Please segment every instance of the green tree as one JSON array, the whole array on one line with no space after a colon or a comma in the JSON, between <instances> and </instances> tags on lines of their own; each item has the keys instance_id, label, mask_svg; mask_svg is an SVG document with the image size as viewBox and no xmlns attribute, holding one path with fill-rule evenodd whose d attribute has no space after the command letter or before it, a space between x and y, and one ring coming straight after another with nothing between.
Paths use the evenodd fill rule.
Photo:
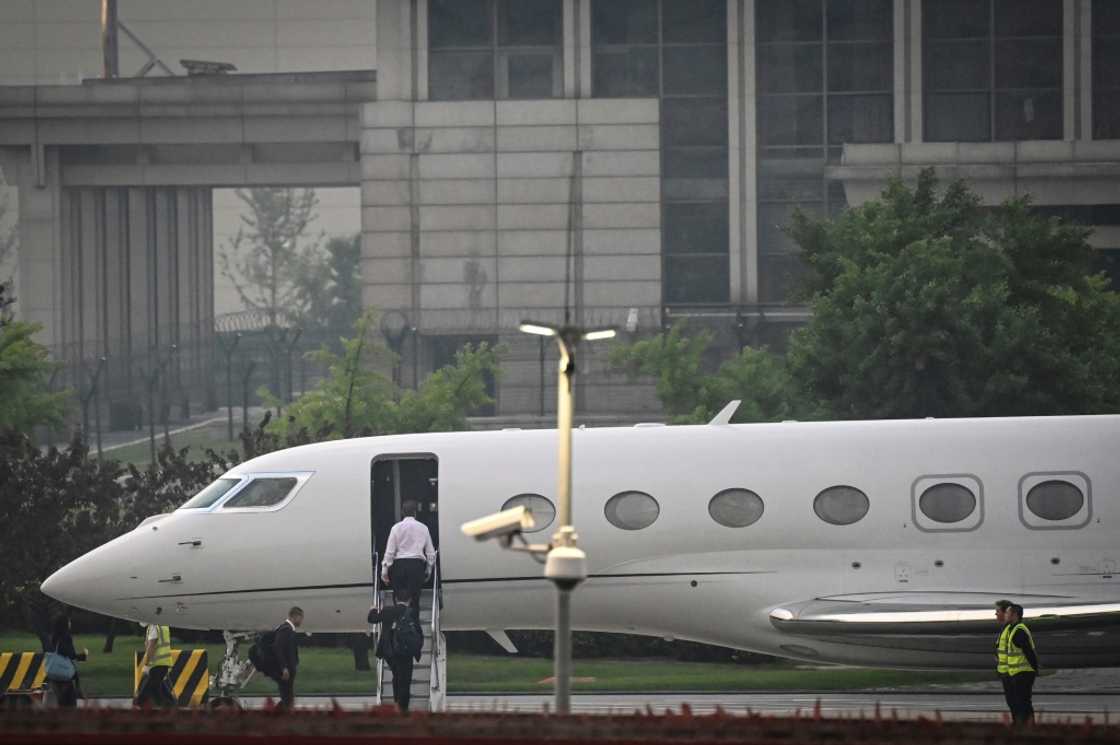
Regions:
<instances>
[{"instance_id":1,"label":"green tree","mask_svg":"<svg viewBox=\"0 0 1120 745\"><path fill-rule=\"evenodd\" d=\"M361 315L360 234L349 238L333 237L325 245L326 261L316 272L308 272L301 281L303 294L308 300L305 324L308 328L322 328L333 345L337 339L349 334Z\"/></svg>"},{"instance_id":2,"label":"green tree","mask_svg":"<svg viewBox=\"0 0 1120 745\"><path fill-rule=\"evenodd\" d=\"M107 541L119 533L124 487L122 483L123 470L118 463L89 457L88 448L78 434L64 451L53 446L43 451L24 434L9 430L0 434L0 523L5 526L5 540L0 541L0 610L6 618L21 617L26 626L42 636L46 633L51 601L39 592L39 584L60 566Z\"/></svg>"},{"instance_id":3,"label":"green tree","mask_svg":"<svg viewBox=\"0 0 1120 745\"><path fill-rule=\"evenodd\" d=\"M784 360L764 349L745 347L735 356L722 362L713 374L705 372L705 363L714 335L706 329L690 335L684 322L651 338L615 347L611 353L612 366L625 371L633 378L646 375L655 379L657 396L674 423L682 424L707 422L730 401L738 399L742 402L734 417L734 422L774 421L805 416L809 410L796 389L785 367Z\"/></svg>"},{"instance_id":4,"label":"green tree","mask_svg":"<svg viewBox=\"0 0 1120 745\"><path fill-rule=\"evenodd\" d=\"M286 418L273 421L267 430L279 439L305 438L313 432L315 439L331 439L364 434L372 435L466 429L467 413L491 402L486 390L486 375L498 373L498 350L486 344L465 347L457 353L454 363L434 372L415 390L401 390L384 371L390 368L395 357L382 340L376 324L377 315L368 311L356 322L354 336L343 340L340 354L325 346L309 355L328 370L324 380L289 406ZM266 404L274 407L278 402L268 391L262 391Z\"/></svg>"},{"instance_id":5,"label":"green tree","mask_svg":"<svg viewBox=\"0 0 1120 745\"><path fill-rule=\"evenodd\" d=\"M1113 384L1120 372L1120 296L1108 290L1104 277L1091 274L1092 253L1087 230L1032 213L1028 199L1014 199L994 209L983 209L978 196L959 180L940 190L932 170L926 170L913 188L894 180L879 198L829 221L796 213L788 231L801 247L810 272L804 293L813 311L810 323L791 337L788 366L798 386L820 402L823 412L835 418L865 418L1042 415L1113 412L1120 408L1120 393Z\"/></svg>"},{"instance_id":6,"label":"green tree","mask_svg":"<svg viewBox=\"0 0 1120 745\"><path fill-rule=\"evenodd\" d=\"M313 190L288 188L254 188L235 192L248 211L241 218L243 224L220 257L221 271L234 285L246 308L264 313L273 328L282 320L301 322L310 307L313 298L321 289L320 283L308 279L324 277L322 252L319 239L308 239L306 234L309 226L317 217L318 198Z\"/></svg>"},{"instance_id":7,"label":"green tree","mask_svg":"<svg viewBox=\"0 0 1120 745\"><path fill-rule=\"evenodd\" d=\"M8 218L11 211L9 196L3 190L5 184L2 173L0 173L0 268L4 263L6 258L17 249L19 240L18 223L15 219ZM4 281L1 276L0 281Z\"/></svg>"},{"instance_id":8,"label":"green tree","mask_svg":"<svg viewBox=\"0 0 1120 745\"><path fill-rule=\"evenodd\" d=\"M48 350L32 338L41 329L38 325L15 320L9 309L12 301L7 295L7 285L0 283L0 430L12 429L25 432L40 424L60 424L67 411L69 392L50 392L47 385L55 365L49 360Z\"/></svg>"}]
</instances>

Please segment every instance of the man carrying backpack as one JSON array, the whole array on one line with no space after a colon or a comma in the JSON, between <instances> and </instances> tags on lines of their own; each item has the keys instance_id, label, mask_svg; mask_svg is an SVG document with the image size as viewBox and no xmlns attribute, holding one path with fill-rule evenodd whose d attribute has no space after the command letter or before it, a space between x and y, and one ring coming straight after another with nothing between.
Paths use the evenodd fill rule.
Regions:
<instances>
[{"instance_id":1,"label":"man carrying backpack","mask_svg":"<svg viewBox=\"0 0 1120 745\"><path fill-rule=\"evenodd\" d=\"M414 661L420 661L423 647L423 632L418 619L411 605L411 596L407 590L402 589L394 593L395 604L379 611L371 607L367 619L370 624L381 623L383 631L376 652L377 656L388 663L392 672L394 699L402 713L407 713L409 708Z\"/></svg>"},{"instance_id":2,"label":"man carrying backpack","mask_svg":"<svg viewBox=\"0 0 1120 745\"><path fill-rule=\"evenodd\" d=\"M285 621L274 630L260 635L248 654L250 659L256 669L274 680L278 684L280 699L279 709L289 710L294 702L294 684L299 662L297 630L302 623L304 615L300 607L292 607Z\"/></svg>"}]
</instances>

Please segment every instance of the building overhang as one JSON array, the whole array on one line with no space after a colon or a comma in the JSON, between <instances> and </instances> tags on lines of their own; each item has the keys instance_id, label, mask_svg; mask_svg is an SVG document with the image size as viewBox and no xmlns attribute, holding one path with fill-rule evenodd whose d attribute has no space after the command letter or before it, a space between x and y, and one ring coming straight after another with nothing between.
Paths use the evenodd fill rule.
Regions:
<instances>
[{"instance_id":1,"label":"building overhang","mask_svg":"<svg viewBox=\"0 0 1120 745\"><path fill-rule=\"evenodd\" d=\"M67 185L156 185L160 184L245 185L275 183L355 186L361 181L358 148L361 132L361 105L376 100L376 70L355 71L86 80L79 86L0 86L0 148L30 149L40 185L44 184L41 165L46 147L60 151L63 183Z\"/></svg>"},{"instance_id":2,"label":"building overhang","mask_svg":"<svg viewBox=\"0 0 1120 745\"><path fill-rule=\"evenodd\" d=\"M1008 198L1029 194L1037 204L1064 205L1115 203L1120 200L1120 140L1092 141L1035 141L980 143L910 143L845 145L841 163L826 170L827 177L843 181L848 203L855 206L877 197L892 177L912 183L923 169L932 168L942 180L966 179L988 204L996 204Z\"/></svg>"}]
</instances>

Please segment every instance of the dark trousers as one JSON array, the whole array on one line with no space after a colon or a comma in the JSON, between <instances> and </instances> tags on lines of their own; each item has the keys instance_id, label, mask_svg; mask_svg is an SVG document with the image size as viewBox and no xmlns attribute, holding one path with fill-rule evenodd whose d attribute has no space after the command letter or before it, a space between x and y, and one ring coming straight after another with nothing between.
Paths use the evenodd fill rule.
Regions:
<instances>
[{"instance_id":1,"label":"dark trousers","mask_svg":"<svg viewBox=\"0 0 1120 745\"><path fill-rule=\"evenodd\" d=\"M1012 710L1011 678L1005 674L1000 674L999 677L1002 687L1003 692L1008 709Z\"/></svg>"},{"instance_id":2,"label":"dark trousers","mask_svg":"<svg viewBox=\"0 0 1120 745\"><path fill-rule=\"evenodd\" d=\"M64 682L51 682L50 686L55 697L57 704L60 708L73 708L77 706L77 701L80 696L80 685L76 676L73 680Z\"/></svg>"},{"instance_id":3,"label":"dark trousers","mask_svg":"<svg viewBox=\"0 0 1120 745\"><path fill-rule=\"evenodd\" d=\"M169 670L168 666L153 666L143 679L134 704L141 707L151 700L159 707L175 707L176 702L167 677Z\"/></svg>"},{"instance_id":4,"label":"dark trousers","mask_svg":"<svg viewBox=\"0 0 1120 745\"><path fill-rule=\"evenodd\" d=\"M412 678L413 676L414 662L411 656L400 657L394 656L388 659L393 676L393 690L394 700L402 712L408 712L410 703Z\"/></svg>"},{"instance_id":5,"label":"dark trousers","mask_svg":"<svg viewBox=\"0 0 1120 745\"><path fill-rule=\"evenodd\" d=\"M414 609L417 620L420 616L420 596L424 583L427 570L427 563L424 559L416 558L397 559L390 565L389 572L390 583L395 593L399 591L407 589L411 596L410 606Z\"/></svg>"},{"instance_id":6,"label":"dark trousers","mask_svg":"<svg viewBox=\"0 0 1120 745\"><path fill-rule=\"evenodd\" d=\"M1013 722L1019 724L1034 722L1034 712L1032 700L1033 688L1037 674L1033 672L1025 672L1009 677L1010 696L1009 701Z\"/></svg>"},{"instance_id":7,"label":"dark trousers","mask_svg":"<svg viewBox=\"0 0 1120 745\"><path fill-rule=\"evenodd\" d=\"M290 671L289 679L285 681L281 676L282 673L276 676L276 681L278 685L280 701L279 707L285 710L290 710L294 703L294 684L296 676L295 671Z\"/></svg>"}]
</instances>

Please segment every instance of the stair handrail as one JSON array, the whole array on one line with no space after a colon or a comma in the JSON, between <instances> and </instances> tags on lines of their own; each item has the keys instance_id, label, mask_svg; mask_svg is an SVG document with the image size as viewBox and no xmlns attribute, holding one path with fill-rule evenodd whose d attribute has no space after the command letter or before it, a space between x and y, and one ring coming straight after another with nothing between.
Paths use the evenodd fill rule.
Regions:
<instances>
[{"instance_id":1,"label":"stair handrail","mask_svg":"<svg viewBox=\"0 0 1120 745\"><path fill-rule=\"evenodd\" d=\"M430 692L433 696L430 701L434 699L434 694L442 689L439 674L439 663L441 636L440 617L440 607L442 603L438 556L433 566L433 580L431 630L432 645L430 659L431 672L430 679Z\"/></svg>"},{"instance_id":2,"label":"stair handrail","mask_svg":"<svg viewBox=\"0 0 1120 745\"><path fill-rule=\"evenodd\" d=\"M377 684L375 698L375 704L380 705L382 701L383 661L377 654L381 633L381 624L370 624L373 647L376 663ZM380 578L381 571L379 553L374 550L373 557L373 579L372 583L373 599L373 608L380 612L383 606L381 593Z\"/></svg>"}]
</instances>

